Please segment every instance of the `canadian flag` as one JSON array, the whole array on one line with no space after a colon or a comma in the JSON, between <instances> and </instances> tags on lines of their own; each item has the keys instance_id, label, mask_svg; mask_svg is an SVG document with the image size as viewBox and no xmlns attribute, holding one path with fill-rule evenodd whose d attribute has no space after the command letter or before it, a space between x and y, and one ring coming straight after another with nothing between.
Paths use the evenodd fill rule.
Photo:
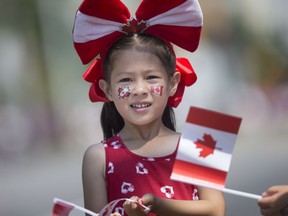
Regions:
<instances>
[{"instance_id":1,"label":"canadian flag","mask_svg":"<svg viewBox=\"0 0 288 216\"><path fill-rule=\"evenodd\" d=\"M149 208L146 206L133 200L125 198L115 199L117 200L112 201L105 206L103 208L99 213L99 214L93 212L87 209L70 202L68 202L64 200L56 198L55 197L53 201L54 203L52 214L52 216L69 216L70 212L74 209L75 209L91 216L110 216L118 202L123 201L128 201L136 203L138 206L139 207L147 214L150 212L150 208Z\"/></svg>"},{"instance_id":2,"label":"canadian flag","mask_svg":"<svg viewBox=\"0 0 288 216\"><path fill-rule=\"evenodd\" d=\"M234 145L241 123L241 118L213 111L195 107L190 107L188 115L178 147L176 158L172 172L171 179L193 184L215 188L224 188L231 161Z\"/></svg>"},{"instance_id":3,"label":"canadian flag","mask_svg":"<svg viewBox=\"0 0 288 216\"><path fill-rule=\"evenodd\" d=\"M75 209L90 215L93 216L97 216L99 215L87 209L81 207L73 203L69 202L66 201L61 199L56 198L55 197L53 201L54 203L54 204L52 212L52 216L68 216L73 209Z\"/></svg>"},{"instance_id":4,"label":"canadian flag","mask_svg":"<svg viewBox=\"0 0 288 216\"><path fill-rule=\"evenodd\" d=\"M55 198L54 202L55 202L53 207L52 216L68 216L70 212L74 209L74 204L71 204L58 199L56 200Z\"/></svg>"},{"instance_id":5,"label":"canadian flag","mask_svg":"<svg viewBox=\"0 0 288 216\"><path fill-rule=\"evenodd\" d=\"M151 93L157 94L157 95L161 96L162 95L163 87L164 86L152 86L151 89Z\"/></svg>"}]
</instances>

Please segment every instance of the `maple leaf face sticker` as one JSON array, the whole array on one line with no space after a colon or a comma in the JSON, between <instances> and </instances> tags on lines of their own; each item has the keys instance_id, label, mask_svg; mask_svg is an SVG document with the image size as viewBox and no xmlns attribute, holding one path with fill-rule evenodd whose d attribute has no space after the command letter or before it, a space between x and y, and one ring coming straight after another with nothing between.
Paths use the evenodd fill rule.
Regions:
<instances>
[{"instance_id":1,"label":"maple leaf face sticker","mask_svg":"<svg viewBox=\"0 0 288 216\"><path fill-rule=\"evenodd\" d=\"M163 86L152 86L151 89L151 93L158 94L156 95L162 96L163 88Z\"/></svg>"},{"instance_id":2,"label":"maple leaf face sticker","mask_svg":"<svg viewBox=\"0 0 288 216\"><path fill-rule=\"evenodd\" d=\"M210 155L213 154L216 146L217 140L216 142L210 134L208 134L204 133L203 137L202 138L204 139L197 139L197 141L193 142L196 144L196 148L201 149L199 157L201 157L205 158Z\"/></svg>"},{"instance_id":3,"label":"maple leaf face sticker","mask_svg":"<svg viewBox=\"0 0 288 216\"><path fill-rule=\"evenodd\" d=\"M172 186L164 186L160 188L161 192L165 194L167 198L173 198L174 194L174 191Z\"/></svg>"},{"instance_id":4,"label":"maple leaf face sticker","mask_svg":"<svg viewBox=\"0 0 288 216\"><path fill-rule=\"evenodd\" d=\"M118 95L120 99L124 99L125 97L129 97L131 91L129 87L127 86L125 87L119 87L118 90Z\"/></svg>"}]
</instances>

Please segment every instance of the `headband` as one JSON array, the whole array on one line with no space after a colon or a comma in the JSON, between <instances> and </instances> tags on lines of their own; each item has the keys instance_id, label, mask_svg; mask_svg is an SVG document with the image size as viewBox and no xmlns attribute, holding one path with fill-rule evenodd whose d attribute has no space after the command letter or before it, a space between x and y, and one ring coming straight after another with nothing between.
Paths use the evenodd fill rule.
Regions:
<instances>
[{"instance_id":1,"label":"headband","mask_svg":"<svg viewBox=\"0 0 288 216\"><path fill-rule=\"evenodd\" d=\"M135 17L131 17L128 8L119 0L84 0L80 6L76 14L73 30L73 36L74 46L83 64L87 64L100 54L100 58L96 59L88 68L83 75L84 80L92 83L89 92L90 101L95 102L99 101L108 102L108 100L98 85L99 80L103 78L102 61L111 45L119 39L128 35L145 33L172 43L188 51L193 52L197 49L199 43L203 20L202 12L198 0L143 0L135 13ZM181 101L184 93L184 88L193 84L197 78L195 73L191 65L187 59L183 58L176 58L176 70L181 73L181 78L176 93L168 99L168 106L173 107L177 107Z\"/></svg>"}]
</instances>

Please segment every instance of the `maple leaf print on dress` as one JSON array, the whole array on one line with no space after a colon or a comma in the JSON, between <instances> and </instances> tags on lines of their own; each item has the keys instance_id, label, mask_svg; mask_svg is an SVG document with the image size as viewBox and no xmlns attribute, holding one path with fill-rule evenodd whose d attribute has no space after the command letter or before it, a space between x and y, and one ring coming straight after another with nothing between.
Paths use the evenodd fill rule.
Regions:
<instances>
[{"instance_id":1,"label":"maple leaf print on dress","mask_svg":"<svg viewBox=\"0 0 288 216\"><path fill-rule=\"evenodd\" d=\"M124 208L120 207L116 207L115 210L115 212L119 213L120 215L124 215Z\"/></svg>"},{"instance_id":2,"label":"maple leaf print on dress","mask_svg":"<svg viewBox=\"0 0 288 216\"><path fill-rule=\"evenodd\" d=\"M203 137L202 138L204 139L197 139L197 141L193 142L196 144L196 148L201 149L199 157L201 157L205 158L210 155L213 154L216 146L217 140L216 142L210 134L208 134L204 133Z\"/></svg>"},{"instance_id":3,"label":"maple leaf print on dress","mask_svg":"<svg viewBox=\"0 0 288 216\"><path fill-rule=\"evenodd\" d=\"M121 147L121 143L120 145L119 141L115 141L111 142L111 147L112 145L113 149L119 149Z\"/></svg>"},{"instance_id":4,"label":"maple leaf print on dress","mask_svg":"<svg viewBox=\"0 0 288 216\"><path fill-rule=\"evenodd\" d=\"M167 198L173 198L174 196L174 191L172 186L167 186L167 185L162 187L161 186L160 191L165 194Z\"/></svg>"},{"instance_id":5,"label":"maple leaf print on dress","mask_svg":"<svg viewBox=\"0 0 288 216\"><path fill-rule=\"evenodd\" d=\"M136 173L144 175L144 174L148 174L148 171L141 162L138 162L136 166Z\"/></svg>"},{"instance_id":6,"label":"maple leaf print on dress","mask_svg":"<svg viewBox=\"0 0 288 216\"><path fill-rule=\"evenodd\" d=\"M196 188L193 190L192 196L192 200L199 200L198 191Z\"/></svg>"},{"instance_id":7,"label":"maple leaf print on dress","mask_svg":"<svg viewBox=\"0 0 288 216\"><path fill-rule=\"evenodd\" d=\"M109 168L107 173L109 174L114 173L114 164L111 162L108 163L108 168Z\"/></svg>"},{"instance_id":8,"label":"maple leaf print on dress","mask_svg":"<svg viewBox=\"0 0 288 216\"><path fill-rule=\"evenodd\" d=\"M126 194L130 192L133 192L135 189L133 184L125 182L123 182L121 188L121 192L122 194Z\"/></svg>"}]
</instances>

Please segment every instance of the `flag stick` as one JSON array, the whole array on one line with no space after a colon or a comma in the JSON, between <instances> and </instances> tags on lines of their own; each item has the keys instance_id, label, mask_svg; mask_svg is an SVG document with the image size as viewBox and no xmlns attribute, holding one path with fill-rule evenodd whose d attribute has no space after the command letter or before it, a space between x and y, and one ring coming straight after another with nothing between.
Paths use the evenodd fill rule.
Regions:
<instances>
[{"instance_id":1,"label":"flag stick","mask_svg":"<svg viewBox=\"0 0 288 216\"><path fill-rule=\"evenodd\" d=\"M262 196L250 193L240 191L226 188L224 187L219 187L206 184L202 184L198 182L194 184L197 185L213 189L221 191L227 193L240 196L249 198L259 200ZM192 183L193 185L193 182Z\"/></svg>"},{"instance_id":2,"label":"flag stick","mask_svg":"<svg viewBox=\"0 0 288 216\"><path fill-rule=\"evenodd\" d=\"M221 191L235 195L241 196L254 199L258 200L262 197L259 195L253 194L245 192L234 190L225 188L221 188L218 190L222 190Z\"/></svg>"},{"instance_id":3,"label":"flag stick","mask_svg":"<svg viewBox=\"0 0 288 216\"><path fill-rule=\"evenodd\" d=\"M187 177L175 174L172 173L171 178L172 180L184 182L189 184L193 184L195 185L204 187L209 188L231 194L240 196L254 199L259 200L262 196L249 193L236 190L230 189L216 185L213 185L208 183L204 181L187 178Z\"/></svg>"},{"instance_id":4,"label":"flag stick","mask_svg":"<svg viewBox=\"0 0 288 216\"><path fill-rule=\"evenodd\" d=\"M69 202L66 201L58 198L54 198L53 201L55 203L59 202L57 201L61 202L65 203L65 204L73 206L74 208L78 210L88 214L92 216L99 216L99 214L97 214L87 209L81 207L73 203Z\"/></svg>"}]
</instances>

